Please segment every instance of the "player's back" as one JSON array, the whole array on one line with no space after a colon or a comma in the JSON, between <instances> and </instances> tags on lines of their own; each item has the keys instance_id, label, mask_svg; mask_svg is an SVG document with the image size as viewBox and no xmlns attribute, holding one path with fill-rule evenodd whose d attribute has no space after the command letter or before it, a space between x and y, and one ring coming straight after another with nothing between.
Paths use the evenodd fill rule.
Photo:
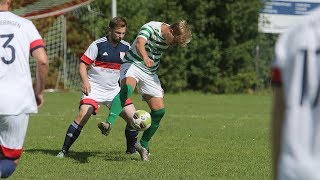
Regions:
<instances>
[{"instance_id":1,"label":"player's back","mask_svg":"<svg viewBox=\"0 0 320 180\"><path fill-rule=\"evenodd\" d=\"M0 22L1 44L0 44L2 47L1 52L2 56L1 58L3 63L6 64L11 64L17 59L21 59L23 58L27 60L29 59L29 53L30 47L25 45L29 45L30 43L28 39L28 34L26 33L33 25L31 21L27 20L16 15L10 12L0 12Z\"/></svg>"},{"instance_id":2,"label":"player's back","mask_svg":"<svg viewBox=\"0 0 320 180\"><path fill-rule=\"evenodd\" d=\"M312 178L320 176L318 169L320 166L320 100L320 28L320 11L305 19L305 22L293 28L281 36L276 47L276 59L274 67L279 68L283 85L283 89L285 98L286 109L282 137L283 142L281 151L279 177L285 179L303 179L308 177Z\"/></svg>"},{"instance_id":3,"label":"player's back","mask_svg":"<svg viewBox=\"0 0 320 180\"><path fill-rule=\"evenodd\" d=\"M166 40L162 37L161 27L163 23L164 22L160 22L152 21L148 23L147 23L142 26L138 35L134 41L131 47L131 48L126 55L124 59L124 62L130 62L134 64L143 71L147 73L148 74L153 74L157 73L157 71L160 65L160 58L161 58L163 54L169 46L166 44ZM143 60L140 56L136 49L137 41L139 37L143 38L146 40L145 49L150 59L151 58L154 62L154 66L150 68L146 66L143 62Z\"/></svg>"},{"instance_id":4,"label":"player's back","mask_svg":"<svg viewBox=\"0 0 320 180\"><path fill-rule=\"evenodd\" d=\"M0 95L1 99L0 108L0 114L18 114L23 112L27 113L36 112L37 108L33 91L31 75L30 76L29 58L30 52L39 47L43 47L44 45L41 37L31 21L20 17L8 11L2 11L0 14Z\"/></svg>"}]
</instances>

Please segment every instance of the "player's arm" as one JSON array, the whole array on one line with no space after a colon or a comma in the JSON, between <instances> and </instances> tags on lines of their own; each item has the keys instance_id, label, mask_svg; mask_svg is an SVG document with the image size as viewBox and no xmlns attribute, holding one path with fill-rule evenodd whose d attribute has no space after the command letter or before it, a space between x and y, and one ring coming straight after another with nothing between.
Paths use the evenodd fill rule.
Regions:
<instances>
[{"instance_id":1,"label":"player's arm","mask_svg":"<svg viewBox=\"0 0 320 180\"><path fill-rule=\"evenodd\" d=\"M45 80L48 74L48 57L44 48L37 48L32 52L32 56L33 56L36 62L36 81L34 89L34 91L38 107L41 107L43 103L43 91L45 87Z\"/></svg>"},{"instance_id":2,"label":"player's arm","mask_svg":"<svg viewBox=\"0 0 320 180\"><path fill-rule=\"evenodd\" d=\"M88 95L91 91L91 87L88 79L87 72L87 64L85 62L81 61L80 60L79 70L80 76L82 80L82 91L85 95L89 96Z\"/></svg>"},{"instance_id":3,"label":"player's arm","mask_svg":"<svg viewBox=\"0 0 320 180\"><path fill-rule=\"evenodd\" d=\"M148 67L152 67L154 65L154 61L148 57L147 50L146 52L145 45L147 41L145 38L139 37L137 39L137 43L136 46L137 52L142 59L143 59L146 66Z\"/></svg>"},{"instance_id":4,"label":"player's arm","mask_svg":"<svg viewBox=\"0 0 320 180\"><path fill-rule=\"evenodd\" d=\"M283 88L280 86L275 86L273 92L273 100L272 119L271 123L272 137L272 161L273 179L277 179L277 173L279 157L281 144L281 134L284 121L285 103L284 99Z\"/></svg>"},{"instance_id":5,"label":"player's arm","mask_svg":"<svg viewBox=\"0 0 320 180\"><path fill-rule=\"evenodd\" d=\"M98 48L96 43L94 42L92 42L86 51L81 57L80 60L79 69L79 73L82 80L82 92L86 95L88 96L91 91L91 86L88 79L88 75L87 70L88 70L88 66L95 62L94 60L97 58L98 54Z\"/></svg>"}]
</instances>

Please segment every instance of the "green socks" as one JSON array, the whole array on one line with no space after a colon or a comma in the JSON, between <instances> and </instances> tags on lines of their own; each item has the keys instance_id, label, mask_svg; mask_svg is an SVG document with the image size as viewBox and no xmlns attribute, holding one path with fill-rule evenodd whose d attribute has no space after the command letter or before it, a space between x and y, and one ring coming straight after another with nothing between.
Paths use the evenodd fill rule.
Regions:
<instances>
[{"instance_id":1,"label":"green socks","mask_svg":"<svg viewBox=\"0 0 320 180\"><path fill-rule=\"evenodd\" d=\"M106 121L113 125L123 108L126 100L132 95L133 91L133 90L132 86L128 85L124 85L123 87L122 85L120 92L114 97L110 110L109 115ZM161 120L165 113L165 107L161 109L157 110L150 113L152 120L151 126L145 131L144 132L141 138L140 142L143 147L148 148L148 144L154 134L157 130L159 126Z\"/></svg>"},{"instance_id":2,"label":"green socks","mask_svg":"<svg viewBox=\"0 0 320 180\"><path fill-rule=\"evenodd\" d=\"M112 104L110 110L109 115L106 121L113 125L117 118L121 112L124 106L126 100L132 95L133 91L133 89L131 85L126 85L122 86L120 91L114 98L112 102Z\"/></svg>"},{"instance_id":3,"label":"green socks","mask_svg":"<svg viewBox=\"0 0 320 180\"><path fill-rule=\"evenodd\" d=\"M141 145L145 148L148 148L149 142L154 134L157 130L159 126L161 120L165 113L165 108L163 108L155 111L151 111L150 116L151 114L152 121L151 126L145 131L144 131L140 141Z\"/></svg>"}]
</instances>

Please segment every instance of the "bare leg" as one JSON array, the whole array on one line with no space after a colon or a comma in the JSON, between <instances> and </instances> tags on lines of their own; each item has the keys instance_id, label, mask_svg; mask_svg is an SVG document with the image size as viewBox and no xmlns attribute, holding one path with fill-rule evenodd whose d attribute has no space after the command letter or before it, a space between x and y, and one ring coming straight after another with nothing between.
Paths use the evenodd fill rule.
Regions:
<instances>
[{"instance_id":1,"label":"bare leg","mask_svg":"<svg viewBox=\"0 0 320 180\"><path fill-rule=\"evenodd\" d=\"M82 129L89 119L94 109L91 105L84 104L80 106L80 109L78 115L77 115L75 120L70 125L66 133L65 139L61 151L57 156L58 157L63 158L68 152L73 143L74 143L79 136L81 132Z\"/></svg>"}]
</instances>

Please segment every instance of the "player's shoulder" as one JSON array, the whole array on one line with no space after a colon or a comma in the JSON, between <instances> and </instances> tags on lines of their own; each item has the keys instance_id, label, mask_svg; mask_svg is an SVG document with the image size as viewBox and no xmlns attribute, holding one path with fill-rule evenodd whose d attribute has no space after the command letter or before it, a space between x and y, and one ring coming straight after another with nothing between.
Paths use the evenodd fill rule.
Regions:
<instances>
[{"instance_id":1,"label":"player's shoulder","mask_svg":"<svg viewBox=\"0 0 320 180\"><path fill-rule=\"evenodd\" d=\"M161 24L162 26L163 22L153 21L151 21L143 25L141 29L143 29L141 30L147 29L153 33L160 33L161 29Z\"/></svg>"},{"instance_id":2,"label":"player's shoulder","mask_svg":"<svg viewBox=\"0 0 320 180\"><path fill-rule=\"evenodd\" d=\"M151 21L143 25L144 27L147 26L153 27L162 26L160 25L164 22L153 21Z\"/></svg>"},{"instance_id":3,"label":"player's shoulder","mask_svg":"<svg viewBox=\"0 0 320 180\"><path fill-rule=\"evenodd\" d=\"M103 37L102 37L98 39L97 39L93 42L97 43L104 42L108 41L107 37L105 36Z\"/></svg>"},{"instance_id":4,"label":"player's shoulder","mask_svg":"<svg viewBox=\"0 0 320 180\"><path fill-rule=\"evenodd\" d=\"M295 46L309 46L315 44L311 42L313 42L317 39L315 37L320 28L320 21L319 23L320 15L320 8L315 9L311 14L305 16L302 21L291 27L286 31L281 34L278 40L278 44L281 45L288 46L286 45Z\"/></svg>"},{"instance_id":5,"label":"player's shoulder","mask_svg":"<svg viewBox=\"0 0 320 180\"><path fill-rule=\"evenodd\" d=\"M102 37L98 39L97 39L90 44L92 45L99 45L97 44L108 42L108 40L106 36L105 36L103 37Z\"/></svg>"},{"instance_id":6,"label":"player's shoulder","mask_svg":"<svg viewBox=\"0 0 320 180\"><path fill-rule=\"evenodd\" d=\"M316 12L312 14L305 17L303 21L291 27L280 35L278 39L275 47L276 59L276 64L279 66L283 66L289 62L295 60L293 57L297 56L297 52L306 49L313 49L319 46L320 28L320 22L318 22L320 18L320 14Z\"/></svg>"},{"instance_id":7,"label":"player's shoulder","mask_svg":"<svg viewBox=\"0 0 320 180\"><path fill-rule=\"evenodd\" d=\"M8 12L8 15L10 19L10 21L15 21L22 25L23 26L28 26L32 25L33 27L33 23L32 21L25 18L17 15L11 12Z\"/></svg>"},{"instance_id":8,"label":"player's shoulder","mask_svg":"<svg viewBox=\"0 0 320 180\"><path fill-rule=\"evenodd\" d=\"M320 29L320 21L319 23L320 15L320 8L317 8L317 9L313 11L308 15L305 16L300 22L288 29L289 30L285 32L279 37L287 37L294 38L294 37L298 38L302 38L306 40L309 39L314 39L313 33L311 32L318 31L316 30Z\"/></svg>"},{"instance_id":9,"label":"player's shoulder","mask_svg":"<svg viewBox=\"0 0 320 180\"><path fill-rule=\"evenodd\" d=\"M128 41L121 40L120 43L126 46L130 47L130 43L126 42Z\"/></svg>"}]
</instances>

